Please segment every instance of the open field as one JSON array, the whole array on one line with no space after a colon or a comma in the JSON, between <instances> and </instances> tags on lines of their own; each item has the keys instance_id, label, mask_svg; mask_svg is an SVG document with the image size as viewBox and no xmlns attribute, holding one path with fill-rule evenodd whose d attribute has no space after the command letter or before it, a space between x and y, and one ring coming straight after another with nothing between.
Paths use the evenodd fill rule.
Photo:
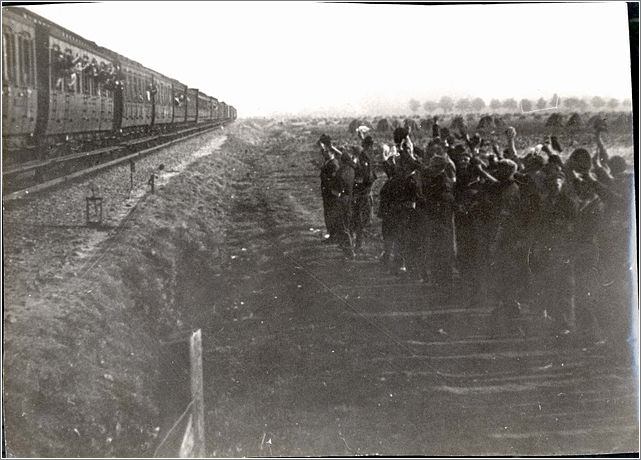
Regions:
<instances>
[{"instance_id":1,"label":"open field","mask_svg":"<svg viewBox=\"0 0 641 460\"><path fill-rule=\"evenodd\" d=\"M492 332L488 307L469 308L461 286L447 302L434 296L434 286L397 277L382 270L376 258L382 248L379 219L373 223L365 249L355 261L345 262L339 249L320 244L324 228L317 170L310 163L320 133L331 134L339 143L356 142L346 119L332 126L311 121L239 120L223 133L208 134L149 162L150 171L163 162L165 176L154 196L143 190L133 203L119 189L106 196L110 216L105 229L82 227L83 188L54 191L36 205L39 224L34 226L34 214L20 207L5 210L5 278L12 281L5 298L5 381L7 448L19 456L149 456L178 411L185 388L177 387L176 369L163 364L163 342L198 327L203 329L207 449L208 456L477 455L567 454L632 451L638 448L638 382L633 357L623 347L587 347L552 340L542 319L530 311L507 331ZM612 129L605 139L608 147L630 159L632 149L628 134ZM513 123L529 140L540 142L547 131ZM374 134L376 142L391 142L391 132ZM590 145L589 131L580 131L578 144ZM628 319L632 330L633 312L616 311Z\"/></svg>"}]
</instances>

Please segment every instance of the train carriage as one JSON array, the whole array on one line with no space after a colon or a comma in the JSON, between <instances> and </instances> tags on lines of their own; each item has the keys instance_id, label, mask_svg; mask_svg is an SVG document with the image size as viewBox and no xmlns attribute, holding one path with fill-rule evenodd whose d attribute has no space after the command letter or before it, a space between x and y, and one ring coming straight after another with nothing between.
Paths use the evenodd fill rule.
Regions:
<instances>
[{"instance_id":1,"label":"train carriage","mask_svg":"<svg viewBox=\"0 0 641 460\"><path fill-rule=\"evenodd\" d=\"M163 127L172 123L173 115L172 92L172 87L173 83L171 79L159 73L152 71L152 83L151 96L153 108L153 125Z\"/></svg>"},{"instance_id":2,"label":"train carriage","mask_svg":"<svg viewBox=\"0 0 641 460\"><path fill-rule=\"evenodd\" d=\"M197 117L198 89L188 88L187 91L187 99L186 97L187 105L187 111L186 122L196 122Z\"/></svg>"},{"instance_id":3,"label":"train carriage","mask_svg":"<svg viewBox=\"0 0 641 460\"><path fill-rule=\"evenodd\" d=\"M218 120L218 116L217 111L218 101L215 97L211 97L210 104L210 116L211 120Z\"/></svg>"},{"instance_id":4,"label":"train carriage","mask_svg":"<svg viewBox=\"0 0 641 460\"><path fill-rule=\"evenodd\" d=\"M15 11L7 9L2 19L3 29L3 85L2 89L3 101L3 137L11 139L20 144L25 144L34 133L36 128L38 100L38 92L36 82L35 40L36 26L34 19Z\"/></svg>"},{"instance_id":5,"label":"train carriage","mask_svg":"<svg viewBox=\"0 0 641 460\"><path fill-rule=\"evenodd\" d=\"M123 57L120 62L122 74L124 79L123 92L123 99L122 128L150 127L152 123L153 106L152 104L153 76L152 71L148 69L136 62Z\"/></svg>"},{"instance_id":6,"label":"train carriage","mask_svg":"<svg viewBox=\"0 0 641 460\"><path fill-rule=\"evenodd\" d=\"M173 117L172 122L178 124L185 123L187 119L187 87L186 85L175 80L172 80L173 110Z\"/></svg>"},{"instance_id":7,"label":"train carriage","mask_svg":"<svg viewBox=\"0 0 641 460\"><path fill-rule=\"evenodd\" d=\"M101 78L100 68L105 75L114 65L109 56L103 53L98 47L63 29L55 26L49 28L46 54L48 74L47 88L49 93L46 135L71 134L113 130L113 114L114 100L113 87L108 87L106 78Z\"/></svg>"},{"instance_id":8,"label":"train carriage","mask_svg":"<svg viewBox=\"0 0 641 460\"><path fill-rule=\"evenodd\" d=\"M227 104L223 101L222 100L219 104L218 114L219 118L219 119L223 120L226 119L226 108Z\"/></svg>"},{"instance_id":9,"label":"train carriage","mask_svg":"<svg viewBox=\"0 0 641 460\"><path fill-rule=\"evenodd\" d=\"M210 97L203 93L199 91L197 102L197 110L198 114L197 121L199 123L203 123L211 121L211 104Z\"/></svg>"},{"instance_id":10,"label":"train carriage","mask_svg":"<svg viewBox=\"0 0 641 460\"><path fill-rule=\"evenodd\" d=\"M95 143L118 141L123 134L127 136L157 128L164 131L182 125L230 119L231 114L226 105L198 90L145 67L141 64L86 39L28 10L18 7L4 7L3 12L3 84L2 88L3 144L12 161L25 161L63 154L79 142L90 146Z\"/></svg>"}]
</instances>

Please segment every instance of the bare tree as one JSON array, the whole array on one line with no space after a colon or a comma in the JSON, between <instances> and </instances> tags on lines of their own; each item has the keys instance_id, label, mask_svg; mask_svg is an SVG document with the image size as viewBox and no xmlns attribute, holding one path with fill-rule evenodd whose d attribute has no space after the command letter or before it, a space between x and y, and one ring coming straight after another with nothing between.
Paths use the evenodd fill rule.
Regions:
<instances>
[{"instance_id":1,"label":"bare tree","mask_svg":"<svg viewBox=\"0 0 641 460\"><path fill-rule=\"evenodd\" d=\"M454 102L452 98L448 96L442 96L439 102L439 107L446 113L450 112L453 108L454 106Z\"/></svg>"},{"instance_id":2,"label":"bare tree","mask_svg":"<svg viewBox=\"0 0 641 460\"><path fill-rule=\"evenodd\" d=\"M465 112L469 110L471 106L471 101L467 98L461 98L463 99L459 99L456 103L456 108L458 111Z\"/></svg>"},{"instance_id":3,"label":"bare tree","mask_svg":"<svg viewBox=\"0 0 641 460\"><path fill-rule=\"evenodd\" d=\"M485 102L482 98L476 97L478 98L473 99L471 103L471 105L472 109L476 112L481 112L486 106Z\"/></svg>"},{"instance_id":4,"label":"bare tree","mask_svg":"<svg viewBox=\"0 0 641 460\"><path fill-rule=\"evenodd\" d=\"M439 106L438 102L432 101L427 101L423 103L423 108L427 113L431 113L435 111L439 108Z\"/></svg>"},{"instance_id":5,"label":"bare tree","mask_svg":"<svg viewBox=\"0 0 641 460\"><path fill-rule=\"evenodd\" d=\"M579 105L579 99L574 97L572 97L564 99L563 104L564 107L570 109L570 110L577 109Z\"/></svg>"},{"instance_id":6,"label":"bare tree","mask_svg":"<svg viewBox=\"0 0 641 460\"><path fill-rule=\"evenodd\" d=\"M611 98L607 103L608 108L612 109L613 110L617 109L619 105L619 100L615 98Z\"/></svg>"},{"instance_id":7,"label":"bare tree","mask_svg":"<svg viewBox=\"0 0 641 460\"><path fill-rule=\"evenodd\" d=\"M524 99L526 98L520 100L520 107L522 111L527 112L531 111L533 106L531 101L528 99Z\"/></svg>"},{"instance_id":8,"label":"bare tree","mask_svg":"<svg viewBox=\"0 0 641 460\"><path fill-rule=\"evenodd\" d=\"M600 110L606 103L604 99L598 96L596 96L591 99L590 103L592 107L598 110Z\"/></svg>"},{"instance_id":9,"label":"bare tree","mask_svg":"<svg viewBox=\"0 0 641 460\"><path fill-rule=\"evenodd\" d=\"M509 98L502 102L503 109L504 108L508 110L514 111L516 110L518 106L517 101L513 98Z\"/></svg>"}]
</instances>

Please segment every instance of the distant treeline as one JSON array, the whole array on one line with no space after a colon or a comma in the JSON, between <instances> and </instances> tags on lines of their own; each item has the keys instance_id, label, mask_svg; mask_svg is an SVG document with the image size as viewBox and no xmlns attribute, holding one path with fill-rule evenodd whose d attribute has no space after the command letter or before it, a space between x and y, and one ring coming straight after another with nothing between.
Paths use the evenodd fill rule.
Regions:
<instances>
[{"instance_id":1,"label":"distant treeline","mask_svg":"<svg viewBox=\"0 0 641 460\"><path fill-rule=\"evenodd\" d=\"M590 98L580 98L574 97L562 98L555 94L549 101L542 97L537 100L508 98L503 100L491 99L488 105L483 98L463 98L457 99L447 96L443 96L437 101L426 101L422 103L416 99L411 99L408 106L412 112L417 113L421 108L428 113L433 113L440 110L444 113L455 111L459 113L466 113L471 112L478 113L489 109L495 112L503 111L510 112L526 112L554 108L572 111L630 110L631 110L631 100L627 99L620 101L615 98L605 98L598 96Z\"/></svg>"}]
</instances>

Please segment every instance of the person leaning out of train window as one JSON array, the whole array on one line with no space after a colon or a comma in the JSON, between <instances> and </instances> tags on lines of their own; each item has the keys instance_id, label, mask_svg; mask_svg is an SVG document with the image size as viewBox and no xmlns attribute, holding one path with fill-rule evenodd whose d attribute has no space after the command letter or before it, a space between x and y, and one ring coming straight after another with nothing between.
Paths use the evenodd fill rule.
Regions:
<instances>
[{"instance_id":1,"label":"person leaning out of train window","mask_svg":"<svg viewBox=\"0 0 641 460\"><path fill-rule=\"evenodd\" d=\"M157 90L156 86L151 83L149 83L146 88L146 97L148 102L152 102L151 101L152 96L155 96L157 92Z\"/></svg>"},{"instance_id":2,"label":"person leaning out of train window","mask_svg":"<svg viewBox=\"0 0 641 460\"><path fill-rule=\"evenodd\" d=\"M79 70L77 67L82 58L78 56L74 58L72 50L66 47L64 55L64 77L69 91L75 91L76 87L77 79L77 73Z\"/></svg>"},{"instance_id":3,"label":"person leaning out of train window","mask_svg":"<svg viewBox=\"0 0 641 460\"><path fill-rule=\"evenodd\" d=\"M86 70L89 72L89 76L92 78L96 79L98 77L99 73L99 67L96 58L92 58Z\"/></svg>"},{"instance_id":4,"label":"person leaning out of train window","mask_svg":"<svg viewBox=\"0 0 641 460\"><path fill-rule=\"evenodd\" d=\"M105 71L104 75L105 81L104 85L106 89L110 90L114 90L116 86L116 73L113 64L109 63L105 66Z\"/></svg>"},{"instance_id":5,"label":"person leaning out of train window","mask_svg":"<svg viewBox=\"0 0 641 460\"><path fill-rule=\"evenodd\" d=\"M86 73L84 72L90 73L91 69L91 62L87 54L83 55L81 60L79 60L78 66L80 67L80 71L84 73Z\"/></svg>"},{"instance_id":6,"label":"person leaning out of train window","mask_svg":"<svg viewBox=\"0 0 641 460\"><path fill-rule=\"evenodd\" d=\"M79 55L74 61L74 65L72 69L72 73L74 74L76 79L80 76L83 71L87 68L89 64L89 59L86 55L81 58Z\"/></svg>"},{"instance_id":7,"label":"person leaning out of train window","mask_svg":"<svg viewBox=\"0 0 641 460\"><path fill-rule=\"evenodd\" d=\"M115 89L124 87L124 80L121 68L119 64L117 64L113 67L114 83L114 87Z\"/></svg>"},{"instance_id":8,"label":"person leaning out of train window","mask_svg":"<svg viewBox=\"0 0 641 460\"><path fill-rule=\"evenodd\" d=\"M55 86L58 91L63 89L65 73L66 63L66 59L60 48L56 43L52 47L52 72L56 79L56 83Z\"/></svg>"},{"instance_id":9,"label":"person leaning out of train window","mask_svg":"<svg viewBox=\"0 0 641 460\"><path fill-rule=\"evenodd\" d=\"M100 63L96 70L97 72L97 77L96 77L99 83L106 83L108 76L107 66L106 66L105 62L100 62Z\"/></svg>"},{"instance_id":10,"label":"person leaning out of train window","mask_svg":"<svg viewBox=\"0 0 641 460\"><path fill-rule=\"evenodd\" d=\"M72 69L75 64L72 50L70 48L66 48L64 52L64 58L65 68L68 69Z\"/></svg>"}]
</instances>

